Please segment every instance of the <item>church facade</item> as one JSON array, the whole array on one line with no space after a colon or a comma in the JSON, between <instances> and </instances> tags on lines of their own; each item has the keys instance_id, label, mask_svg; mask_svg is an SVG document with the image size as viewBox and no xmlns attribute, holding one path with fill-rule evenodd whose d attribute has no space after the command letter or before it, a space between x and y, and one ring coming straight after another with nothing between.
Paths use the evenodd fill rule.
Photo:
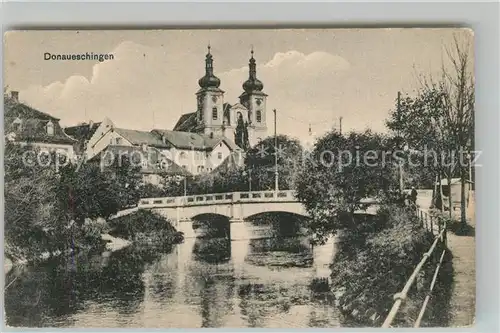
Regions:
<instances>
[{"instance_id":1,"label":"church facade","mask_svg":"<svg viewBox=\"0 0 500 333\"><path fill-rule=\"evenodd\" d=\"M255 145L267 136L267 127L266 104L268 95L263 92L264 85L257 77L256 62L253 56L253 49L249 63L249 77L242 85L243 91L239 98L239 102L231 104L224 101L224 91L220 88L221 80L214 75L213 58L209 46L205 61L205 75L198 82L200 88L196 94L197 102L197 108L196 112L185 114L180 117L173 130L203 134L211 136L222 136L233 140L241 149L246 150L250 147Z\"/></svg>"}]
</instances>

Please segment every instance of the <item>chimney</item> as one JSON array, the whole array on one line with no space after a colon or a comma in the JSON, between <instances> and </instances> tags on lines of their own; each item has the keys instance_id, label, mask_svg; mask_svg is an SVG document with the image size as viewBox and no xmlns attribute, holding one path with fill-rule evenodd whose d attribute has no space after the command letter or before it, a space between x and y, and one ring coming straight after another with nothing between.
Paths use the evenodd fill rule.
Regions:
<instances>
[{"instance_id":1,"label":"chimney","mask_svg":"<svg viewBox=\"0 0 500 333\"><path fill-rule=\"evenodd\" d=\"M19 92L17 91L11 91L11 97L17 104L19 101Z\"/></svg>"}]
</instances>

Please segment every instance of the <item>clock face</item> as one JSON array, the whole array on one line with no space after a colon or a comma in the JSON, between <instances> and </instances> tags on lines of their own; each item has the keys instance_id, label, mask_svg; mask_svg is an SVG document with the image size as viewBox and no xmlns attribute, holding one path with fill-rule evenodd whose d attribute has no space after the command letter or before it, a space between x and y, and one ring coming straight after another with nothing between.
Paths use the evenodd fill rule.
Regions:
<instances>
[{"instance_id":1,"label":"clock face","mask_svg":"<svg viewBox=\"0 0 500 333\"><path fill-rule=\"evenodd\" d=\"M256 102L256 103L259 107L262 103L262 99L257 99Z\"/></svg>"},{"instance_id":2,"label":"clock face","mask_svg":"<svg viewBox=\"0 0 500 333\"><path fill-rule=\"evenodd\" d=\"M213 103L216 103L217 102L217 98L218 97L214 96L212 98Z\"/></svg>"}]
</instances>

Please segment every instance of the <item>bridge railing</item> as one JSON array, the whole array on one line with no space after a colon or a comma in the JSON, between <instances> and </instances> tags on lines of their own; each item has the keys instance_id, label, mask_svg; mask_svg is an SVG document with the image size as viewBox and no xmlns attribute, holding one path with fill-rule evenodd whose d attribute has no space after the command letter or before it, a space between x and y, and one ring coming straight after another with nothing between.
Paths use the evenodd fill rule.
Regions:
<instances>
[{"instance_id":1,"label":"bridge railing","mask_svg":"<svg viewBox=\"0 0 500 333\"><path fill-rule=\"evenodd\" d=\"M264 191L242 192L218 193L187 196L151 198L146 198L140 199L138 206L146 208L159 207L174 207L225 204L230 204L240 202L278 202L295 201L295 192L291 190L286 190L284 191Z\"/></svg>"}]
</instances>

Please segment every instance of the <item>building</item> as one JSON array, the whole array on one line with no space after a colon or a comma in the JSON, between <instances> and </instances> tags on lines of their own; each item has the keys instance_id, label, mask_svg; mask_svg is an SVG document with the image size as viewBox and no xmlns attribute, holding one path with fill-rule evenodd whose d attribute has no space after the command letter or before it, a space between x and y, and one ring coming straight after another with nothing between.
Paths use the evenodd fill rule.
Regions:
<instances>
[{"instance_id":1,"label":"building","mask_svg":"<svg viewBox=\"0 0 500 333\"><path fill-rule=\"evenodd\" d=\"M60 119L54 117L48 114L33 108L23 103L19 102L19 95L17 91L12 91L11 96L7 99L5 107L4 122L5 135L7 140L25 145L29 145L38 148L42 151L55 152L67 156L71 161L74 157L74 145L78 142L70 137L64 132L59 123Z\"/></svg>"},{"instance_id":2,"label":"building","mask_svg":"<svg viewBox=\"0 0 500 333\"><path fill-rule=\"evenodd\" d=\"M171 177L181 179L190 176L189 172L166 157L157 148L151 147L145 145L141 146L135 145L108 145L101 153L96 155L88 161L91 163L96 161L103 169L115 166L119 167L124 165L124 158L126 158L130 164L135 167L139 167L143 182L155 185L162 185L162 180Z\"/></svg>"},{"instance_id":3,"label":"building","mask_svg":"<svg viewBox=\"0 0 500 333\"><path fill-rule=\"evenodd\" d=\"M116 127L111 120L105 118L87 143L86 156L88 160L96 159L97 155L109 154L117 149L112 147L134 147L134 151L149 152L153 150L159 153L162 157L148 163L161 163L162 158L169 163L173 163L181 167L190 175L196 175L211 171L221 164L232 154L242 152L237 145L226 137L188 132L182 132L160 129L154 129L150 131L145 131L126 129ZM144 170L156 170L150 165L143 165Z\"/></svg>"},{"instance_id":4,"label":"building","mask_svg":"<svg viewBox=\"0 0 500 333\"><path fill-rule=\"evenodd\" d=\"M77 144L75 146L75 152L78 156L84 153L88 142L95 132L101 123L97 122L90 121L87 123L82 123L75 126L68 127L64 128L64 132L69 136L76 140Z\"/></svg>"},{"instance_id":5,"label":"building","mask_svg":"<svg viewBox=\"0 0 500 333\"><path fill-rule=\"evenodd\" d=\"M197 111L182 115L174 127L174 131L190 132L194 133L217 136L223 136L234 140L237 145L245 151L250 146L254 146L267 136L266 102L268 95L263 92L264 85L257 77L256 64L252 49L249 64L249 78L242 84L243 92L239 97L239 102L234 104L224 103L224 92L220 87L222 81L214 75L213 58L209 46L205 61L205 74L198 82L200 88L196 94L197 100Z\"/></svg>"},{"instance_id":6,"label":"building","mask_svg":"<svg viewBox=\"0 0 500 333\"><path fill-rule=\"evenodd\" d=\"M448 198L451 193L452 205L452 209L454 210L461 207L461 178L452 178L450 184L452 185L448 185L448 180L445 178L441 180L442 193L445 198L444 203L445 207L448 207ZM469 180L466 180L465 185L465 193L466 207L469 207L470 202L474 200L473 182ZM439 186L439 182L436 182L435 186Z\"/></svg>"}]
</instances>

